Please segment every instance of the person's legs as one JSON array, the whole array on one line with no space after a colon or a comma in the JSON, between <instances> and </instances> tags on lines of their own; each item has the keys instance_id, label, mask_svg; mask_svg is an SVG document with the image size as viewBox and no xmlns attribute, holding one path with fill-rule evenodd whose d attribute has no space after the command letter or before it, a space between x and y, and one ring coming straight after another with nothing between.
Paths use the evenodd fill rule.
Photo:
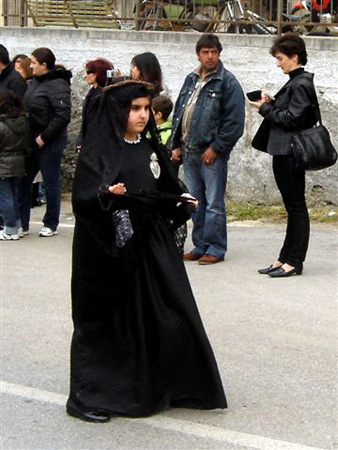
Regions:
<instances>
[{"instance_id":1,"label":"person's legs","mask_svg":"<svg viewBox=\"0 0 338 450\"><path fill-rule=\"evenodd\" d=\"M206 207L203 239L207 254L215 256L220 259L224 259L224 256L227 250L227 229L226 222L225 195L228 167L228 158L219 154L212 165L205 165L201 160L201 170L205 186L206 200Z\"/></svg>"},{"instance_id":2,"label":"person's legs","mask_svg":"<svg viewBox=\"0 0 338 450\"><path fill-rule=\"evenodd\" d=\"M207 247L204 242L205 213L206 207L205 187L201 173L200 168L201 165L200 154L192 153L184 153L183 156L184 180L190 194L196 198L199 202L198 207L192 214L193 225L192 240L194 245L194 249L193 251L196 256L202 256L205 252Z\"/></svg>"},{"instance_id":3,"label":"person's legs","mask_svg":"<svg viewBox=\"0 0 338 450\"><path fill-rule=\"evenodd\" d=\"M16 178L0 178L0 211L3 218L4 223L4 227L3 231L6 235L13 236L17 236L18 232L17 223L17 212L16 189Z\"/></svg>"},{"instance_id":4,"label":"person's legs","mask_svg":"<svg viewBox=\"0 0 338 450\"><path fill-rule=\"evenodd\" d=\"M38 146L34 143L33 145L31 159L30 157L29 163L28 172L27 176L20 179L18 187L18 198L22 227L24 231L28 231L29 227L31 204L31 196L32 184L35 177L39 170L39 164L38 160L39 150Z\"/></svg>"},{"instance_id":5,"label":"person's legs","mask_svg":"<svg viewBox=\"0 0 338 450\"><path fill-rule=\"evenodd\" d=\"M300 267L305 259L309 241L310 227L308 212L305 197L305 171L295 171L294 164L292 156L273 156L273 170L276 182L282 196L284 204L288 214L288 218L286 234L284 242L278 258L280 262L288 264L294 267Z\"/></svg>"},{"instance_id":6,"label":"person's legs","mask_svg":"<svg viewBox=\"0 0 338 450\"><path fill-rule=\"evenodd\" d=\"M67 134L62 134L51 142L46 144L40 149L39 158L39 163L43 178L46 194L46 212L43 218L44 226L56 231L59 221L61 201L60 171L63 152L67 143Z\"/></svg>"}]
</instances>

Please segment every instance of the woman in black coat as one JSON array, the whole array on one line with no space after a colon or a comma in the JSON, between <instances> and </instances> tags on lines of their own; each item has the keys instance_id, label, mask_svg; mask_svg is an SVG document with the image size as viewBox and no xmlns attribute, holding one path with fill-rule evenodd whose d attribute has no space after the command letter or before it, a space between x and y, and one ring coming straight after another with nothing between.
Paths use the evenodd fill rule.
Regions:
<instances>
[{"instance_id":1,"label":"woman in black coat","mask_svg":"<svg viewBox=\"0 0 338 450\"><path fill-rule=\"evenodd\" d=\"M46 193L46 212L43 218L43 227L39 233L39 237L50 237L58 234L57 228L59 221L61 194L60 175L62 156L67 143L67 127L70 121L71 115L70 81L72 74L62 66L55 64L56 58L50 49L43 47L33 50L31 57L31 65L33 72L33 78L29 85L24 98L24 104L29 116L31 130L34 140L31 160L27 178L21 187L21 204L23 232L28 234L29 226L31 199L31 187L36 174L41 170Z\"/></svg>"},{"instance_id":2,"label":"woman in black coat","mask_svg":"<svg viewBox=\"0 0 338 450\"><path fill-rule=\"evenodd\" d=\"M99 98L102 92L103 87L107 84L107 71L114 68L113 64L107 60L100 58L86 63L85 67L86 73L86 82L91 88L88 92L83 103L82 114L82 122L81 129L76 142L76 150L80 152L83 140L88 132L90 127L95 121L95 115L97 114L99 103Z\"/></svg>"},{"instance_id":3,"label":"woman in black coat","mask_svg":"<svg viewBox=\"0 0 338 450\"><path fill-rule=\"evenodd\" d=\"M216 362L196 306L181 256L174 242L173 231L189 217L189 209L197 203L191 196L185 197L178 181L172 170L166 151L160 146L150 104L150 93L145 83L130 80L110 86L102 96L102 114L99 118L97 132L87 137L79 155L73 187L73 208L76 220L73 245L72 282L72 312L74 327L71 349L71 385L67 408L68 414L83 420L94 422L107 422L112 415L145 416L173 407L209 409L226 407L226 401Z\"/></svg>"},{"instance_id":4,"label":"woman in black coat","mask_svg":"<svg viewBox=\"0 0 338 450\"><path fill-rule=\"evenodd\" d=\"M286 236L278 258L268 267L258 271L262 274L267 274L271 277L285 277L293 275L301 275L308 246L310 229L309 219L305 196L305 172L301 170L296 170L292 153L292 138L294 133L300 130L312 127L318 119L318 104L313 81L314 75L305 71L303 67L307 62L307 54L305 44L302 38L294 33L288 33L276 39L270 51L277 61L277 66L281 68L285 74L289 75L289 80L273 98L263 94L260 100L249 104L257 108L264 119L252 142L253 147L266 152L273 156L273 170L274 176L288 214L288 218Z\"/></svg>"}]
</instances>

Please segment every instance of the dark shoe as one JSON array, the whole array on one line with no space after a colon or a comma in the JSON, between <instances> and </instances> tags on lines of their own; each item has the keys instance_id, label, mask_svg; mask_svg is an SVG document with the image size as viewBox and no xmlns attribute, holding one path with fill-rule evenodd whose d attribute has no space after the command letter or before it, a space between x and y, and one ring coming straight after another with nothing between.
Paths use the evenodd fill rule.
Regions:
<instances>
[{"instance_id":1,"label":"dark shoe","mask_svg":"<svg viewBox=\"0 0 338 450\"><path fill-rule=\"evenodd\" d=\"M183 260L190 261L196 261L200 259L198 258L202 257L197 255L192 251L188 252L190 253L183 254Z\"/></svg>"},{"instance_id":2,"label":"dark shoe","mask_svg":"<svg viewBox=\"0 0 338 450\"><path fill-rule=\"evenodd\" d=\"M277 270L282 266L275 266L275 267L271 264L269 267L261 269L258 270L258 273L263 274L268 274Z\"/></svg>"},{"instance_id":3,"label":"dark shoe","mask_svg":"<svg viewBox=\"0 0 338 450\"><path fill-rule=\"evenodd\" d=\"M207 254L206 254L199 258L198 263L198 264L203 265L208 265L217 263L223 260L213 255Z\"/></svg>"},{"instance_id":4,"label":"dark shoe","mask_svg":"<svg viewBox=\"0 0 338 450\"><path fill-rule=\"evenodd\" d=\"M38 198L34 198L33 200L32 198L31 204L31 208L38 207L42 205L41 200Z\"/></svg>"},{"instance_id":5,"label":"dark shoe","mask_svg":"<svg viewBox=\"0 0 338 450\"><path fill-rule=\"evenodd\" d=\"M282 267L281 267L276 270L270 273L269 272L269 276L274 278L283 277L288 277L294 275L301 275L302 273L303 268L301 267L294 267L294 268L287 271Z\"/></svg>"},{"instance_id":6,"label":"dark shoe","mask_svg":"<svg viewBox=\"0 0 338 450\"><path fill-rule=\"evenodd\" d=\"M66 410L68 415L75 417L88 422L104 423L110 421L110 415L106 411L98 409L96 410L94 409L90 411L84 411L78 406L69 398L66 405Z\"/></svg>"}]
</instances>

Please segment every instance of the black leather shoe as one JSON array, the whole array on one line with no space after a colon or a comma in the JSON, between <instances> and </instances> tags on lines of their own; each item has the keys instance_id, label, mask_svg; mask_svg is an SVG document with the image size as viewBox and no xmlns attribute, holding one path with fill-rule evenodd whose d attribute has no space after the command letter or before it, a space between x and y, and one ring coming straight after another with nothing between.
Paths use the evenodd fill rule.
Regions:
<instances>
[{"instance_id":1,"label":"black leather shoe","mask_svg":"<svg viewBox=\"0 0 338 450\"><path fill-rule=\"evenodd\" d=\"M104 410L97 409L97 410L94 409L90 411L85 411L75 404L73 400L68 399L66 406L66 410L69 415L80 419L89 422L104 423L110 421L110 415Z\"/></svg>"},{"instance_id":2,"label":"black leather shoe","mask_svg":"<svg viewBox=\"0 0 338 450\"><path fill-rule=\"evenodd\" d=\"M263 274L268 274L277 270L282 266L279 266L273 267L272 263L269 267L261 269L258 270L258 273Z\"/></svg>"},{"instance_id":3,"label":"black leather shoe","mask_svg":"<svg viewBox=\"0 0 338 450\"><path fill-rule=\"evenodd\" d=\"M283 268L281 267L274 271L270 273L269 272L269 276L273 278L284 277L288 277L294 275L301 275L302 273L303 268L301 267L294 267L294 268L287 271Z\"/></svg>"}]
</instances>

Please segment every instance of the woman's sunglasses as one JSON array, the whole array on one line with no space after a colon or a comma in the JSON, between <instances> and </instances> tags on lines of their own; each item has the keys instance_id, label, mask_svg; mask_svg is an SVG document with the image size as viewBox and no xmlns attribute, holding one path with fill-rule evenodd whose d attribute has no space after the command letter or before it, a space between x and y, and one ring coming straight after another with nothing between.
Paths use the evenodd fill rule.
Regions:
<instances>
[{"instance_id":1,"label":"woman's sunglasses","mask_svg":"<svg viewBox=\"0 0 338 450\"><path fill-rule=\"evenodd\" d=\"M88 69L86 70L86 74L91 74L96 73L92 70Z\"/></svg>"}]
</instances>

